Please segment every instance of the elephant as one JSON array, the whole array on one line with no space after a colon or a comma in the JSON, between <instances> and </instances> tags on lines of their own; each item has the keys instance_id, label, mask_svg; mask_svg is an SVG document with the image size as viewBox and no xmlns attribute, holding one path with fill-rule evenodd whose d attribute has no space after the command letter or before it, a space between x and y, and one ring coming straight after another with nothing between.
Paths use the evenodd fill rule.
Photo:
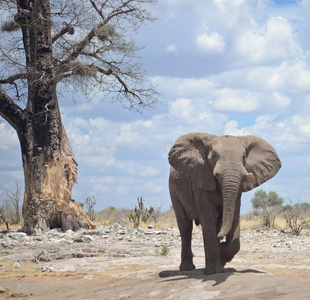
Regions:
<instances>
[{"instance_id":1,"label":"elephant","mask_svg":"<svg viewBox=\"0 0 310 300\"><path fill-rule=\"evenodd\" d=\"M180 271L187 271L195 269L191 247L193 220L197 225L201 224L202 229L205 257L205 266L203 273L207 275L224 272L224 266L231 261L240 248L240 216L241 194L258 186L273 177L281 167L281 162L274 148L262 138L250 135L244 136L233 136L227 135L221 136L205 133L189 133L182 136L177 140L169 151L168 158L170 164L169 189L170 195L181 237L181 263L179 267Z\"/></svg>"}]
</instances>

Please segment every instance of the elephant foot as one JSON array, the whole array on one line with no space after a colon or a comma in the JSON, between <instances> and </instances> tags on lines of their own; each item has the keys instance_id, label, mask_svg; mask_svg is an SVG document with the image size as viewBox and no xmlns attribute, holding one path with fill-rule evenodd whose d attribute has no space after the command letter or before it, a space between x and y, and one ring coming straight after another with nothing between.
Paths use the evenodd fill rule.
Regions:
<instances>
[{"instance_id":1,"label":"elephant foot","mask_svg":"<svg viewBox=\"0 0 310 300\"><path fill-rule=\"evenodd\" d=\"M179 270L182 271L189 271L195 269L195 266L192 261L182 261L182 263L180 265Z\"/></svg>"},{"instance_id":2,"label":"elephant foot","mask_svg":"<svg viewBox=\"0 0 310 300\"><path fill-rule=\"evenodd\" d=\"M208 264L204 270L203 269L203 274L206 275L210 275L220 273L224 273L224 268L222 264Z\"/></svg>"}]
</instances>

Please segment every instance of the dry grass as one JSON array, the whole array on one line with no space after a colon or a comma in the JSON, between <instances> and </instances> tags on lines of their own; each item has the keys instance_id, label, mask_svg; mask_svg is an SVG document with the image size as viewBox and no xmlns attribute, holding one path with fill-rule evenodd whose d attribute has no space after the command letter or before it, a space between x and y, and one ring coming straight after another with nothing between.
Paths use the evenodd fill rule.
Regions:
<instances>
[{"instance_id":1,"label":"dry grass","mask_svg":"<svg viewBox=\"0 0 310 300\"><path fill-rule=\"evenodd\" d=\"M241 229L244 229L255 230L263 226L264 226L264 222L262 216L251 216L250 214L246 214L246 215L241 216L240 225ZM281 216L277 216L275 219L274 226L273 228L280 230L288 229L285 219Z\"/></svg>"},{"instance_id":2,"label":"dry grass","mask_svg":"<svg viewBox=\"0 0 310 300\"><path fill-rule=\"evenodd\" d=\"M117 221L121 221L127 224L128 227L134 227L133 223L129 221L129 215L132 210L124 209L115 209L110 207L96 214L96 217L94 223L98 226L103 225L107 226L112 224ZM154 217L150 222L146 223L140 222L139 227L143 229L147 228L148 224L152 224L154 226L158 228L177 227L174 211L170 210L171 211L164 212L156 211Z\"/></svg>"},{"instance_id":3,"label":"dry grass","mask_svg":"<svg viewBox=\"0 0 310 300\"><path fill-rule=\"evenodd\" d=\"M128 227L134 227L133 223L129 221L129 215L131 210L127 209L120 209L108 208L96 214L95 217L96 217L94 222L96 226L102 226L100 225L109 226L115 222L120 221L124 222ZM173 227L177 228L177 224L174 211L170 210L165 212L156 212L156 221L151 219L151 222L147 223L140 222L139 227L143 229L147 229L148 224L152 224L154 226L159 229ZM261 216L255 216L251 214L241 215L241 219L240 223L241 229L251 230L255 230L263 226L263 220ZM289 230L285 220L282 216L277 216L275 220L274 228L280 230ZM20 224L18 225L12 225L10 230L18 230L23 226ZM0 230L7 230L4 224L0 224Z\"/></svg>"},{"instance_id":4,"label":"dry grass","mask_svg":"<svg viewBox=\"0 0 310 300\"><path fill-rule=\"evenodd\" d=\"M22 228L22 224L14 224L16 225L11 225L10 228L10 230L15 231ZM2 231L7 230L6 226L4 225L6 224L0 224L0 231Z\"/></svg>"}]
</instances>

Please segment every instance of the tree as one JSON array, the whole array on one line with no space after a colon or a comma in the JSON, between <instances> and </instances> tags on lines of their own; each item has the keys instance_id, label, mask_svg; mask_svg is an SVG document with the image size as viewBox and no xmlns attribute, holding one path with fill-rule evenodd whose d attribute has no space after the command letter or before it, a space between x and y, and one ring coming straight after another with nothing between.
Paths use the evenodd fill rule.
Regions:
<instances>
[{"instance_id":1,"label":"tree","mask_svg":"<svg viewBox=\"0 0 310 300\"><path fill-rule=\"evenodd\" d=\"M263 209L266 207L281 206L283 203L283 198L279 196L276 192L272 191L271 191L267 194L264 190L260 189L255 192L254 196L251 200L252 203L252 207L256 209Z\"/></svg>"},{"instance_id":2,"label":"tree","mask_svg":"<svg viewBox=\"0 0 310 300\"><path fill-rule=\"evenodd\" d=\"M16 184L16 189L15 191L11 191L7 190L0 193L0 225L2 221L5 225L7 230L10 230L10 225L15 224L19 224L20 222L20 204L19 206L20 198L20 192L21 190L18 184Z\"/></svg>"},{"instance_id":3,"label":"tree","mask_svg":"<svg viewBox=\"0 0 310 300\"><path fill-rule=\"evenodd\" d=\"M291 230L294 235L299 236L301 232L304 228L308 228L310 225L309 214L310 208L310 204L306 202L302 202L302 203L299 202L293 205L291 200L290 203L283 208L283 216L285 219L287 224Z\"/></svg>"},{"instance_id":4,"label":"tree","mask_svg":"<svg viewBox=\"0 0 310 300\"><path fill-rule=\"evenodd\" d=\"M91 228L93 224L86 215L79 204L71 199L72 188L77 179L77 163L61 120L58 98L65 92L79 90L88 95L98 91L104 99L108 97L113 101L120 100L124 107L138 111L153 107L157 102L157 94L153 86L145 83L145 75L135 57L138 48L131 37L143 22L153 19L143 6L156 0L54 0L1 0L0 9L5 21L2 25L0 35L0 65L2 71L0 77L0 114L16 131L20 142L25 180L25 191L22 211L24 220L23 231L29 234L42 232L57 227L76 230L80 227Z\"/></svg>"},{"instance_id":5,"label":"tree","mask_svg":"<svg viewBox=\"0 0 310 300\"><path fill-rule=\"evenodd\" d=\"M260 189L255 192L254 196L251 200L253 208L259 210L263 212L264 221L264 225L268 227L269 227L274 223L275 217L272 213L272 208L276 206L281 206L283 203L283 198L279 196L276 192L272 191L271 191L267 194L264 190Z\"/></svg>"}]
</instances>

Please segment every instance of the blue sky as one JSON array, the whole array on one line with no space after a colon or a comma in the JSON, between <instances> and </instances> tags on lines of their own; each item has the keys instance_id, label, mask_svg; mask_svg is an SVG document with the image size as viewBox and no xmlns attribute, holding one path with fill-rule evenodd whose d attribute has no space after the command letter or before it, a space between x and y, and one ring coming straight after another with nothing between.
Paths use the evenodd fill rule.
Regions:
<instances>
[{"instance_id":1,"label":"blue sky","mask_svg":"<svg viewBox=\"0 0 310 300\"><path fill-rule=\"evenodd\" d=\"M101 102L99 97L87 103L82 96L74 103L70 97L60 99L62 117L79 166L78 184L74 187L73 198L82 202L89 196L96 195L98 210L109 206L133 208L138 196L143 196L147 204L167 210L171 206L168 189L169 166L167 160L167 154L175 139L185 133L198 131L221 135L225 134L238 135L253 134L264 138L277 150L283 165L278 174L271 180L259 187L267 191L275 191L287 201L310 201L310 156L309 152L310 136L310 68L309 63L310 51L310 0L297 1L247 0L214 0L210 1L180 0L159 0L158 4L149 8L159 20L142 27L136 38L138 43L146 47L139 54L151 81L158 86L161 102L154 111L145 111L144 116L124 110L119 103ZM3 121L0 125L0 189L13 188L15 181L23 182L20 152L16 133ZM250 200L256 190L242 194L242 212L246 213L251 207Z\"/></svg>"}]
</instances>

